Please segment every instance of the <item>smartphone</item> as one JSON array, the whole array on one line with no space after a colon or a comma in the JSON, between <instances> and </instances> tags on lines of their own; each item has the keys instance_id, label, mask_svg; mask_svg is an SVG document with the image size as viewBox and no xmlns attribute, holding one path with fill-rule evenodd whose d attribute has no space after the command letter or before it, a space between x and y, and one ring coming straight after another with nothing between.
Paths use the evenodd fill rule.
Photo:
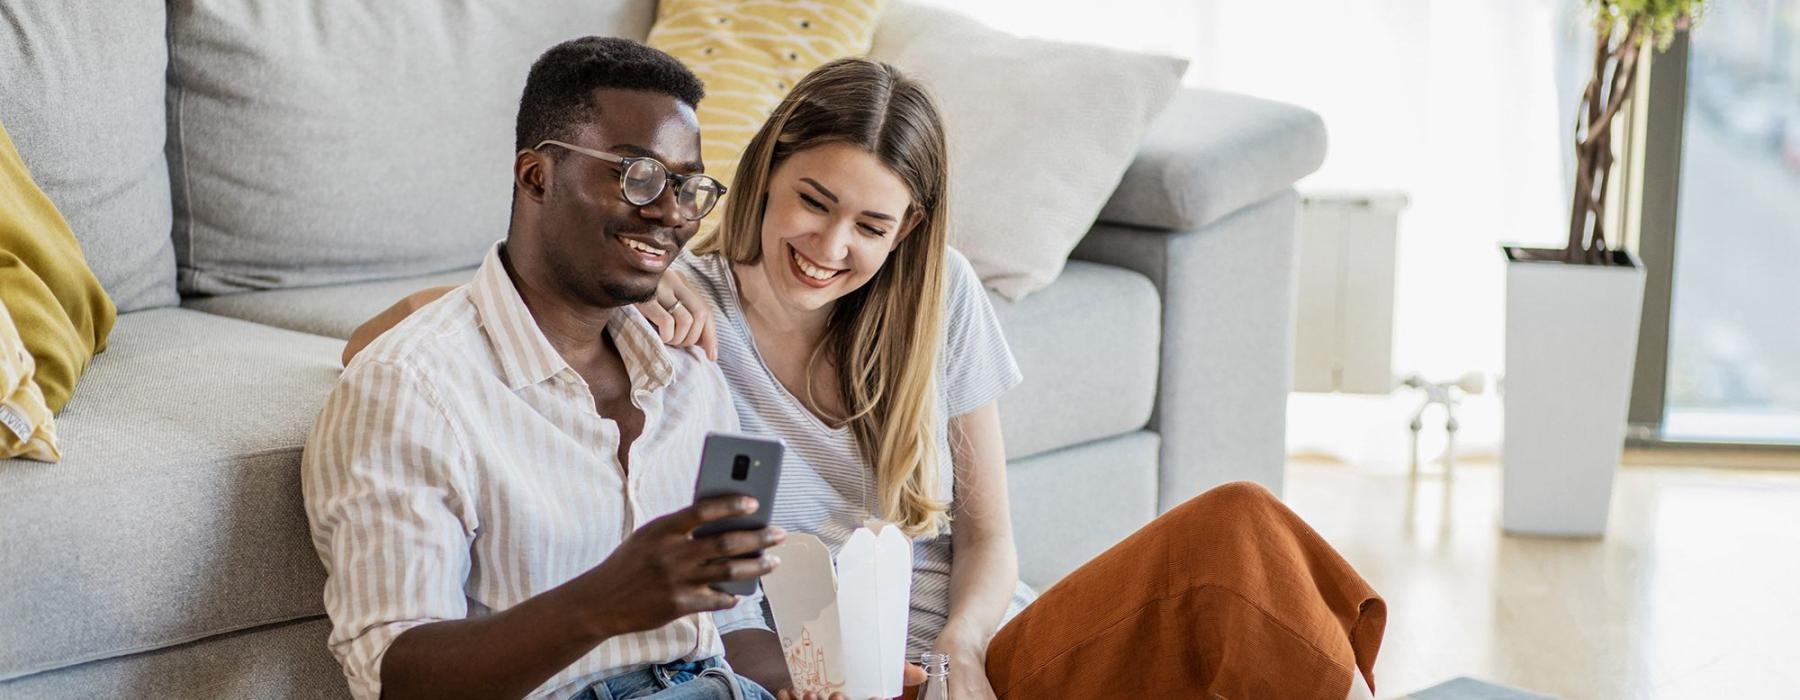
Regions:
<instances>
[{"instance_id":1,"label":"smartphone","mask_svg":"<svg viewBox=\"0 0 1800 700\"><path fill-rule=\"evenodd\" d=\"M724 495L749 495L758 501L758 509L751 514L710 522L700 527L693 533L695 537L713 536L724 532L759 529L769 525L786 445L778 438L766 438L720 433L709 433L705 440L695 491L695 500ZM714 589L737 595L748 595L756 591L757 579L714 584ZM759 552L742 556L749 559L760 556Z\"/></svg>"}]
</instances>

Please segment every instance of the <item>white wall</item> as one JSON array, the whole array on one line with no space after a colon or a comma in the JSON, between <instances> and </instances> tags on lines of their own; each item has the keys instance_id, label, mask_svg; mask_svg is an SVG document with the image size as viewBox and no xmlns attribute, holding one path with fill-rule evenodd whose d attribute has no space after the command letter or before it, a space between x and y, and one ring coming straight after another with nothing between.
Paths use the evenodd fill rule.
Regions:
<instances>
[{"instance_id":1,"label":"white wall","mask_svg":"<svg viewBox=\"0 0 1800 700\"><path fill-rule=\"evenodd\" d=\"M1321 171L1299 183L1302 190L1392 189L1407 192L1412 204L1401 218L1395 348L1397 378L1413 371L1447 379L1475 369L1496 376L1503 366L1503 274L1498 242L1554 243L1567 226L1556 62L1561 32L1580 30L1579 4L1566 0L1115 0L1103 3L1047 3L1018 0L929 0L958 8L996 26L1022 34L1178 54L1192 59L1186 82L1291 102L1321 113L1330 133L1330 153ZM1399 464L1404 459L1405 425L1417 403L1413 396L1364 397L1296 395L1290 403L1290 449L1327 453L1365 464ZM1492 393L1472 400L1463 413L1465 454L1492 454L1497 446L1500 410Z\"/></svg>"}]
</instances>

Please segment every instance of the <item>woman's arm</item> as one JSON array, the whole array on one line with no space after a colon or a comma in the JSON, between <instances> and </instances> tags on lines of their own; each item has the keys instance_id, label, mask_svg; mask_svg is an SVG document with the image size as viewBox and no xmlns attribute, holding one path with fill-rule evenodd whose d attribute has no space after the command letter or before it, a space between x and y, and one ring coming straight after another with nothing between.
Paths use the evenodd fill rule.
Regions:
<instances>
[{"instance_id":1,"label":"woman's arm","mask_svg":"<svg viewBox=\"0 0 1800 700\"><path fill-rule=\"evenodd\" d=\"M664 342L676 347L700 346L710 358L717 361L717 343L710 308L703 296L679 274L665 273L659 282L656 299L636 305L658 331ZM348 338L340 360L347 367L352 358L387 330L399 323L414 312L452 290L453 286L439 286L420 290L409 295L357 327Z\"/></svg>"},{"instance_id":2,"label":"woman's arm","mask_svg":"<svg viewBox=\"0 0 1800 700\"><path fill-rule=\"evenodd\" d=\"M712 319L711 307L706 297L680 272L671 270L664 273L659 281L655 298L637 305L638 309L657 330L664 343L674 347L699 346L710 359L717 362L716 327Z\"/></svg>"},{"instance_id":3,"label":"woman's arm","mask_svg":"<svg viewBox=\"0 0 1800 700\"><path fill-rule=\"evenodd\" d=\"M387 330L398 324L412 313L454 289L451 285L421 289L409 295L365 322L356 328L349 337L341 357L341 361L346 368L353 357Z\"/></svg>"},{"instance_id":4,"label":"woman's arm","mask_svg":"<svg viewBox=\"0 0 1800 700\"><path fill-rule=\"evenodd\" d=\"M792 685L781 647L780 640L773 631L752 628L737 630L724 634L721 639L725 646L727 662L737 674L755 681L769 691L778 693L789 689Z\"/></svg>"},{"instance_id":5,"label":"woman's arm","mask_svg":"<svg viewBox=\"0 0 1800 700\"><path fill-rule=\"evenodd\" d=\"M954 559L952 564L949 619L934 648L952 656L952 697L993 697L984 673L987 645L996 632L1018 584L1017 555L1013 539L1006 482L1005 459L997 403L992 401L975 410L950 420L950 435L957 487L952 511Z\"/></svg>"}]
</instances>

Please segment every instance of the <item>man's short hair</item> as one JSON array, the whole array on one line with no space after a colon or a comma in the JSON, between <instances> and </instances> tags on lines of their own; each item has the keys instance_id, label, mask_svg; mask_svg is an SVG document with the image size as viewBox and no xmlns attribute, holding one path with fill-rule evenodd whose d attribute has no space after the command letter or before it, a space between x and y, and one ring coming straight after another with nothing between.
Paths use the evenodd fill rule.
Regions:
<instances>
[{"instance_id":1,"label":"man's short hair","mask_svg":"<svg viewBox=\"0 0 1800 700\"><path fill-rule=\"evenodd\" d=\"M529 149L547 139L570 140L578 124L593 120L602 107L592 102L592 91L602 88L654 91L674 97L694 108L704 95L703 84L683 63L662 51L629 39L590 36L567 41L550 48L535 61L530 70L520 102L516 126L516 150Z\"/></svg>"}]
</instances>

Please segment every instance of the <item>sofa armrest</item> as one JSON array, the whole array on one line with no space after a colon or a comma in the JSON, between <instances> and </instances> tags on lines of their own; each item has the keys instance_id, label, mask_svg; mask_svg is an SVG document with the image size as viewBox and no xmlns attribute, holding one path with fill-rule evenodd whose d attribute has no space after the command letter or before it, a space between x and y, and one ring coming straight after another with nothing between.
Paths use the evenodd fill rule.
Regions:
<instances>
[{"instance_id":1,"label":"sofa armrest","mask_svg":"<svg viewBox=\"0 0 1800 700\"><path fill-rule=\"evenodd\" d=\"M1073 257L1131 269L1149 277L1162 297L1162 333L1155 404L1150 426L1161 434L1158 504L1165 511L1214 486L1236 480L1256 481L1280 494L1284 470L1286 401L1291 383L1298 197L1292 189L1284 189L1196 230L1172 231L1106 224L1097 225L1074 251Z\"/></svg>"},{"instance_id":2,"label":"sofa armrest","mask_svg":"<svg viewBox=\"0 0 1800 700\"><path fill-rule=\"evenodd\" d=\"M1231 93L1183 87L1152 126L1135 159L1099 216L1099 221L1172 231L1194 231L1291 187L1295 181L1315 171L1323 163L1328 139L1319 115L1296 106Z\"/></svg>"}]
</instances>

